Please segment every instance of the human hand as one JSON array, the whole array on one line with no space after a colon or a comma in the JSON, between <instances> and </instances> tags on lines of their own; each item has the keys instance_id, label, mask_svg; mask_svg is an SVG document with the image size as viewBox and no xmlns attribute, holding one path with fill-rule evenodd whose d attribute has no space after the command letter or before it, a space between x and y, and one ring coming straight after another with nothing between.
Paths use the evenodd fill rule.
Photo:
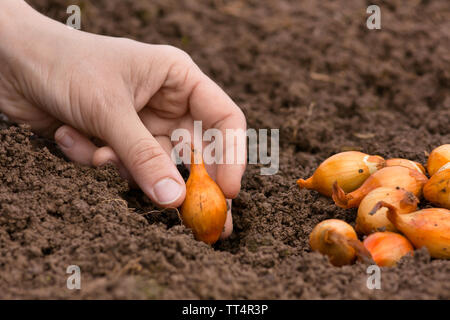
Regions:
<instances>
[{"instance_id":1,"label":"human hand","mask_svg":"<svg viewBox=\"0 0 450 320\"><path fill-rule=\"evenodd\" d=\"M173 130L180 128L188 129L193 136L193 120L201 120L204 129L213 128L220 129L225 137L225 129L245 129L246 125L244 114L223 91L199 69L187 54L171 46L149 45L130 40L100 36L74 30L38 14L22 1L5 0L0 6L5 17L0 17L0 32L3 44L0 44L0 59L7 62L0 65L0 110L16 122L30 124L35 131L45 135L53 134L64 153L72 160L89 165L99 166L111 161L117 165L122 175L135 182L152 201L163 207L178 207L183 201L186 193L184 181L170 158L170 153L173 146L170 137ZM239 192L241 178L246 166L241 164L208 165L207 169L229 199L234 198ZM90 137L96 137L105 143L104 147L97 148L91 141ZM10 19L16 7L20 6L20 19ZM229 212L226 229L230 232L231 216ZM232 148L239 149L235 142Z\"/></svg>"}]
</instances>

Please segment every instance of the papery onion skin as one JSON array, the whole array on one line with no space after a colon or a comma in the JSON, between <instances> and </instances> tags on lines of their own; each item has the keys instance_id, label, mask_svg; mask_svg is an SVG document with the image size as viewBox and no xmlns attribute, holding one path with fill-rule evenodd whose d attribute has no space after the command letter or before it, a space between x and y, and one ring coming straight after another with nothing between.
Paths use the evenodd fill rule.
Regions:
<instances>
[{"instance_id":1,"label":"papery onion skin","mask_svg":"<svg viewBox=\"0 0 450 320\"><path fill-rule=\"evenodd\" d=\"M445 259L450 259L450 210L439 208L429 208L405 214L399 214L394 206L382 201L375 206L378 208L384 207L388 208L388 212L387 217L399 231L401 231L416 248L426 247L429 252L431 257Z\"/></svg>"},{"instance_id":2,"label":"papery onion skin","mask_svg":"<svg viewBox=\"0 0 450 320\"><path fill-rule=\"evenodd\" d=\"M442 167L432 176L424 187L423 191L425 199L440 207L450 209L450 162Z\"/></svg>"},{"instance_id":3,"label":"papery onion skin","mask_svg":"<svg viewBox=\"0 0 450 320\"><path fill-rule=\"evenodd\" d=\"M335 266L341 266L351 264L355 261L357 257L367 260L371 259L370 255L358 239L355 231L352 226L342 220L334 219L329 219L322 222L315 226L310 235L310 246L313 251L317 251L329 257L329 262Z\"/></svg>"},{"instance_id":4,"label":"papery onion skin","mask_svg":"<svg viewBox=\"0 0 450 320\"><path fill-rule=\"evenodd\" d=\"M305 188L315 190L324 195L328 196L332 196L332 185L336 180L340 187L347 192L351 192L361 186L368 177L374 172L385 166L385 160L379 156L372 156L356 151L349 151L336 154L322 162L311 177L307 179L298 179L297 183L300 189Z\"/></svg>"},{"instance_id":5,"label":"papery onion skin","mask_svg":"<svg viewBox=\"0 0 450 320\"><path fill-rule=\"evenodd\" d=\"M392 267L396 265L400 259L406 255L413 255L414 249L410 241L400 234L386 231L387 232L377 232L370 235L363 241L364 247L370 252L373 259L378 266L387 267Z\"/></svg>"},{"instance_id":6,"label":"papery onion skin","mask_svg":"<svg viewBox=\"0 0 450 320\"><path fill-rule=\"evenodd\" d=\"M386 160L386 167L397 166L404 166L408 168L416 170L425 175L426 175L426 171L422 164L419 163L408 159L397 158L394 158Z\"/></svg>"},{"instance_id":7,"label":"papery onion skin","mask_svg":"<svg viewBox=\"0 0 450 320\"><path fill-rule=\"evenodd\" d=\"M430 176L432 176L444 165L449 162L450 162L450 144L444 144L434 149L430 154L427 163L427 169Z\"/></svg>"},{"instance_id":8,"label":"papery onion skin","mask_svg":"<svg viewBox=\"0 0 450 320\"><path fill-rule=\"evenodd\" d=\"M193 231L195 238L208 244L213 244L218 240L224 228L227 215L227 208L226 199L221 189L208 174L205 168L200 154L193 151L191 157L191 170L190 175L186 183L186 197L181 207L181 215L184 224ZM198 162L194 163L194 153Z\"/></svg>"},{"instance_id":9,"label":"papery onion skin","mask_svg":"<svg viewBox=\"0 0 450 320\"><path fill-rule=\"evenodd\" d=\"M338 206L346 209L356 207L358 207L363 198L371 191L380 187L391 187L400 189L401 188L413 193L417 198L421 197L423 185L429 181L427 177L416 170L414 170L401 166L394 166L390 167L386 167L379 170L370 176L359 189L347 194L336 184L333 185L333 199Z\"/></svg>"},{"instance_id":10,"label":"papery onion skin","mask_svg":"<svg viewBox=\"0 0 450 320\"><path fill-rule=\"evenodd\" d=\"M416 211L419 200L410 192L403 189L399 189L390 187L381 187L373 190L366 195L359 205L355 228L358 233L367 235L379 231L387 231L398 232L394 225L390 222L386 215L388 209L384 208L381 208L375 212L372 212L373 207L380 201L384 201L393 205L397 208L399 213L407 213Z\"/></svg>"}]
</instances>

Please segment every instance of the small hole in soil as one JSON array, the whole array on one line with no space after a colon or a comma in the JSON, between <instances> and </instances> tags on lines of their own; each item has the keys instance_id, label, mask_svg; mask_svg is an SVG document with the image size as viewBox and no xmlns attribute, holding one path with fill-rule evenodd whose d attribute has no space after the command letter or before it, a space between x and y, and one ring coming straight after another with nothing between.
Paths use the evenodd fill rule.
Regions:
<instances>
[{"instance_id":1,"label":"small hole in soil","mask_svg":"<svg viewBox=\"0 0 450 320\"><path fill-rule=\"evenodd\" d=\"M41 249L43 255L49 255L53 253L53 248L49 247L46 247Z\"/></svg>"},{"instance_id":2,"label":"small hole in soil","mask_svg":"<svg viewBox=\"0 0 450 320\"><path fill-rule=\"evenodd\" d=\"M181 223L178 215L176 211L176 209L171 209L169 210L153 210L149 212L143 214L149 224L155 224L160 223L164 224L168 227L166 228L171 228L175 226L176 225L180 225Z\"/></svg>"}]
</instances>

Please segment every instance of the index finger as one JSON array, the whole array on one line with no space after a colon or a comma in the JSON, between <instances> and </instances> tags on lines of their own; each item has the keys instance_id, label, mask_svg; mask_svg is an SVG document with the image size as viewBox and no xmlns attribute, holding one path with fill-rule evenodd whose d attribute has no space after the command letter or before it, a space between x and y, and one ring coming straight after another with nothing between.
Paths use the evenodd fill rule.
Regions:
<instances>
[{"instance_id":1,"label":"index finger","mask_svg":"<svg viewBox=\"0 0 450 320\"><path fill-rule=\"evenodd\" d=\"M201 120L203 128L215 128L220 130L224 139L222 152L223 164L217 164L217 170L216 181L224 193L227 198L235 198L239 192L241 185L241 181L246 165L246 138L245 134L247 125L245 117L242 111L220 87L204 74L200 72L199 79L190 96L189 103L191 114L195 120ZM240 132L244 134L243 138L231 141L227 141L227 130L235 130L232 132ZM227 163L227 154L234 154L234 161ZM237 163L238 156L243 158L243 163Z\"/></svg>"}]
</instances>

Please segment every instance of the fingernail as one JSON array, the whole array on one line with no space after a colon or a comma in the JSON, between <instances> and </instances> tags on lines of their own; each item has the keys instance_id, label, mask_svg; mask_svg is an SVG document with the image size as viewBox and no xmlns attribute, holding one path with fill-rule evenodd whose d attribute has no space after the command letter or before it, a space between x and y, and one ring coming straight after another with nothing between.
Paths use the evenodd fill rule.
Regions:
<instances>
[{"instance_id":1,"label":"fingernail","mask_svg":"<svg viewBox=\"0 0 450 320\"><path fill-rule=\"evenodd\" d=\"M171 203L176 201L180 196L183 190L182 186L174 180L170 178L164 178L156 183L153 188L153 192L156 199L158 203L163 205Z\"/></svg>"},{"instance_id":2,"label":"fingernail","mask_svg":"<svg viewBox=\"0 0 450 320\"><path fill-rule=\"evenodd\" d=\"M57 143L61 146L65 148L70 148L73 146L74 142L73 138L68 134L66 133L64 133L60 136L55 137Z\"/></svg>"}]
</instances>

